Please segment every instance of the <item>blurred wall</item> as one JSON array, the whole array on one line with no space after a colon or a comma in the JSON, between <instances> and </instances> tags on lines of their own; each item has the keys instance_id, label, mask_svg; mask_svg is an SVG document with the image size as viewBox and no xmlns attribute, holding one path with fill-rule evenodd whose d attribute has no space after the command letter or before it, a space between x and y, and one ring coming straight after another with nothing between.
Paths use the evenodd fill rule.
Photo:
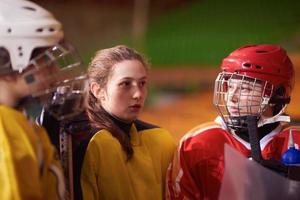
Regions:
<instances>
[{"instance_id":1,"label":"blurred wall","mask_svg":"<svg viewBox=\"0 0 300 200\"><path fill-rule=\"evenodd\" d=\"M275 43L281 45L290 51L300 51L300 1L296 0L254 0L250 1L230 0L117 0L85 0L75 1L67 0L61 1L55 0L49 1L41 0L37 2L54 13L54 14L64 25L67 38L75 44L86 62L97 49L108 47L121 43L130 45L145 53L149 58L154 67L171 67L175 65L199 67L219 64L221 59L234 49L244 44L259 43Z\"/></svg>"}]
</instances>

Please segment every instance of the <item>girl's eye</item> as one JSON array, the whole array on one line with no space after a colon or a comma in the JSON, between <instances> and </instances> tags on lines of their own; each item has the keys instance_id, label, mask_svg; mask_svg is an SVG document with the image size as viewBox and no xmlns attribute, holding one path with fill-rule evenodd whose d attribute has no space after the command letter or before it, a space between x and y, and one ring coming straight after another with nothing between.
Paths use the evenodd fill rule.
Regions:
<instances>
[{"instance_id":1,"label":"girl's eye","mask_svg":"<svg viewBox=\"0 0 300 200\"><path fill-rule=\"evenodd\" d=\"M145 86L147 82L146 81L142 81L138 84L140 84L140 86Z\"/></svg>"},{"instance_id":2,"label":"girl's eye","mask_svg":"<svg viewBox=\"0 0 300 200\"><path fill-rule=\"evenodd\" d=\"M244 91L248 92L252 90L248 87L241 87L241 90Z\"/></svg>"},{"instance_id":3,"label":"girl's eye","mask_svg":"<svg viewBox=\"0 0 300 200\"><path fill-rule=\"evenodd\" d=\"M130 84L130 81L125 81L119 84L121 85L119 86L126 87L130 86L131 82Z\"/></svg>"}]
</instances>

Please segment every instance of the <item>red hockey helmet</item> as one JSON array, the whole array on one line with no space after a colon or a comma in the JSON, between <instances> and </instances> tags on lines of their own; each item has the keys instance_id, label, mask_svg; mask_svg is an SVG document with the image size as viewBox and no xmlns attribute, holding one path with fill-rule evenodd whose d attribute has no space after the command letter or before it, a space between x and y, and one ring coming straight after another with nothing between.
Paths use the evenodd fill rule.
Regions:
<instances>
[{"instance_id":1,"label":"red hockey helmet","mask_svg":"<svg viewBox=\"0 0 300 200\"><path fill-rule=\"evenodd\" d=\"M232 52L228 57L224 58L220 68L225 72L230 73L235 73L249 77L255 78L263 81L267 81L273 85L275 90L280 87L284 87L285 91L284 98L289 98L291 94L292 89L294 85L294 70L293 65L286 53L284 49L279 46L273 45L247 45L249 46L244 46Z\"/></svg>"},{"instance_id":2,"label":"red hockey helmet","mask_svg":"<svg viewBox=\"0 0 300 200\"><path fill-rule=\"evenodd\" d=\"M291 93L294 83L294 69L292 64L284 49L279 46L271 45L247 45L236 50L223 59L221 66L222 72L217 76L215 83L214 98L213 102L223 120L229 128L237 129L242 129L247 128L247 124L243 123L246 116L252 115L257 116L259 126L277 121L287 121L287 118L281 116L290 100ZM272 107L273 115L272 117L267 112L269 107ZM235 80L239 80L238 84Z\"/></svg>"}]
</instances>

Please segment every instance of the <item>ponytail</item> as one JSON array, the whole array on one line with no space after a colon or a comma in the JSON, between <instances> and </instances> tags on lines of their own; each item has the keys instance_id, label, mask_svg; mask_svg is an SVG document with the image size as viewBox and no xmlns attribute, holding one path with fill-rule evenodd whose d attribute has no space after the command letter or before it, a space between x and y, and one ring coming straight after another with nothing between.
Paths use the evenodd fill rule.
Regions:
<instances>
[{"instance_id":1,"label":"ponytail","mask_svg":"<svg viewBox=\"0 0 300 200\"><path fill-rule=\"evenodd\" d=\"M115 125L113 121L106 113L106 112L101 106L97 105L97 100L95 96L93 95L91 91L90 90L87 99L87 113L91 123L92 127L108 130L112 135L114 137L118 140L123 149L127 155L127 160L130 160L132 157L134 152L130 141L129 135L125 133L122 129Z\"/></svg>"}]
</instances>

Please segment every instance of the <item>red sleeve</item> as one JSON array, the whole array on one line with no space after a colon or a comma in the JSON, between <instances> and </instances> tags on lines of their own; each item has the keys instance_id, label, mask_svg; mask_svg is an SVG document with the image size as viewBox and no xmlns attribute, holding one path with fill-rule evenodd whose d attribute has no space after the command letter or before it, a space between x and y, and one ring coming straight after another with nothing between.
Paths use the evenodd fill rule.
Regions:
<instances>
[{"instance_id":1,"label":"red sleeve","mask_svg":"<svg viewBox=\"0 0 300 200\"><path fill-rule=\"evenodd\" d=\"M192 152L185 152L184 149L184 142L182 142L182 143L179 147L177 153L175 153L173 160L168 169L167 176L166 185L167 189L166 190L166 199L176 200L191 199L201 199L201 195L200 190L196 183L197 181L196 182L197 177L192 176L192 165L190 157L191 156L186 154L189 153L194 153Z\"/></svg>"},{"instance_id":2,"label":"red sleeve","mask_svg":"<svg viewBox=\"0 0 300 200\"><path fill-rule=\"evenodd\" d=\"M225 131L216 125L211 125L207 126L197 127L187 134L184 137L181 141L177 151L169 168L167 173L166 186L167 186L166 193L167 191L166 198L169 199L181 200L184 199L218 199L219 192L223 175L224 167L224 144L231 141Z\"/></svg>"}]
</instances>

